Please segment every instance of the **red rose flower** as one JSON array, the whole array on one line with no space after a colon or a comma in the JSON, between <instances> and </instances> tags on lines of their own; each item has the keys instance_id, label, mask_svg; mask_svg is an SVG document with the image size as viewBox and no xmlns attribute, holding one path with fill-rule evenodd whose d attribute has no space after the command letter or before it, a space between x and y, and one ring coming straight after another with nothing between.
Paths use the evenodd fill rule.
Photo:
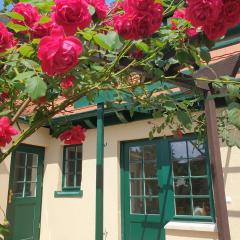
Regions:
<instances>
[{"instance_id":1,"label":"red rose flower","mask_svg":"<svg viewBox=\"0 0 240 240\"><path fill-rule=\"evenodd\" d=\"M88 0L88 3L92 5L95 9L97 16L99 19L104 20L107 16L108 10L109 12L109 7L106 3L105 0Z\"/></svg>"},{"instance_id":2,"label":"red rose flower","mask_svg":"<svg viewBox=\"0 0 240 240\"><path fill-rule=\"evenodd\" d=\"M55 8L54 9L53 19L55 20L57 24L61 25L64 29L65 33L68 35L72 35L76 33L78 26L81 30L89 26L91 22L91 16L88 9L88 5L86 1L84 0L55 0L56 4Z\"/></svg>"},{"instance_id":3,"label":"red rose flower","mask_svg":"<svg viewBox=\"0 0 240 240\"><path fill-rule=\"evenodd\" d=\"M188 0L188 4L189 4L188 8L186 10L186 16L189 21L196 27L200 27L209 24L209 22L214 22L217 20L222 9L223 4L222 0Z\"/></svg>"},{"instance_id":4,"label":"red rose flower","mask_svg":"<svg viewBox=\"0 0 240 240\"><path fill-rule=\"evenodd\" d=\"M182 9L178 9L174 12L173 17L174 18L183 19L187 21L189 21L186 18L186 9L184 8ZM198 34L198 33L195 27L191 27L185 30L186 34L190 37L192 37ZM171 27L173 30L177 30L177 26L175 22L173 22L171 23Z\"/></svg>"},{"instance_id":5,"label":"red rose flower","mask_svg":"<svg viewBox=\"0 0 240 240\"><path fill-rule=\"evenodd\" d=\"M238 0L223 0L224 6L223 4L222 16L221 16L224 20L224 21L230 28L233 27L239 23L240 23L240 1Z\"/></svg>"},{"instance_id":6,"label":"red rose flower","mask_svg":"<svg viewBox=\"0 0 240 240\"><path fill-rule=\"evenodd\" d=\"M16 42L14 38L12 33L8 31L6 27L0 22L0 53L7 51L5 50L12 47L16 44Z\"/></svg>"},{"instance_id":7,"label":"red rose flower","mask_svg":"<svg viewBox=\"0 0 240 240\"><path fill-rule=\"evenodd\" d=\"M86 137L85 135L86 133L86 129L81 127L80 125L77 125L68 130L59 135L60 140L64 142L64 144L82 144Z\"/></svg>"},{"instance_id":8,"label":"red rose flower","mask_svg":"<svg viewBox=\"0 0 240 240\"><path fill-rule=\"evenodd\" d=\"M64 89L68 89L74 86L73 80L74 82L75 78L74 76L69 76L65 78L61 81L61 87Z\"/></svg>"},{"instance_id":9,"label":"red rose flower","mask_svg":"<svg viewBox=\"0 0 240 240\"><path fill-rule=\"evenodd\" d=\"M53 29L50 36L43 37L40 42L38 52L38 58L40 59L43 72L45 72L50 76L59 74L64 73L73 68L78 62L78 58L82 51L83 50L81 41L75 37L65 37L63 31L59 29Z\"/></svg>"},{"instance_id":10,"label":"red rose flower","mask_svg":"<svg viewBox=\"0 0 240 240\"><path fill-rule=\"evenodd\" d=\"M3 117L1 118L0 119L0 147L4 147L12 141L12 136L17 135L18 133L18 132L14 127L10 125L10 121L8 117Z\"/></svg>"},{"instance_id":11,"label":"red rose flower","mask_svg":"<svg viewBox=\"0 0 240 240\"><path fill-rule=\"evenodd\" d=\"M26 3L20 3L22 2L15 4L12 11L20 14L24 17L24 21L14 19L12 20L13 22L14 23L22 25L27 25L28 27L32 27L35 23L39 21L40 17L39 13L36 7L34 7L30 4Z\"/></svg>"},{"instance_id":12,"label":"red rose flower","mask_svg":"<svg viewBox=\"0 0 240 240\"><path fill-rule=\"evenodd\" d=\"M203 30L209 40L215 40L223 36L227 33L227 27L225 23L224 19L222 19L208 24L204 26L203 25Z\"/></svg>"},{"instance_id":13,"label":"red rose flower","mask_svg":"<svg viewBox=\"0 0 240 240\"><path fill-rule=\"evenodd\" d=\"M31 35L32 38L41 38L45 36L49 36L53 27L54 22L49 22L42 24L41 24L38 22L36 22L33 26L32 28Z\"/></svg>"},{"instance_id":14,"label":"red rose flower","mask_svg":"<svg viewBox=\"0 0 240 240\"><path fill-rule=\"evenodd\" d=\"M151 3L146 10L142 11L139 10L139 6L137 5L137 1L135 6L133 2L129 3L129 1L125 1L123 5L124 7L125 13L121 15L116 15L114 18L114 25L115 31L117 31L124 39L129 40L129 39L133 40L137 40L151 35L156 31L158 30L161 25L162 21L162 13L163 9L161 5L157 3Z\"/></svg>"},{"instance_id":15,"label":"red rose flower","mask_svg":"<svg viewBox=\"0 0 240 240\"><path fill-rule=\"evenodd\" d=\"M132 8L136 10L143 11L148 11L149 7L151 7L154 3L156 1L152 0L129 0L124 2L124 5L126 5L126 8Z\"/></svg>"},{"instance_id":16,"label":"red rose flower","mask_svg":"<svg viewBox=\"0 0 240 240\"><path fill-rule=\"evenodd\" d=\"M0 99L1 101L5 101L9 96L9 93L5 92L1 92L3 93L0 93Z\"/></svg>"},{"instance_id":17,"label":"red rose flower","mask_svg":"<svg viewBox=\"0 0 240 240\"><path fill-rule=\"evenodd\" d=\"M182 131L178 129L176 132L178 137L178 139L182 139L183 137L183 132Z\"/></svg>"}]
</instances>

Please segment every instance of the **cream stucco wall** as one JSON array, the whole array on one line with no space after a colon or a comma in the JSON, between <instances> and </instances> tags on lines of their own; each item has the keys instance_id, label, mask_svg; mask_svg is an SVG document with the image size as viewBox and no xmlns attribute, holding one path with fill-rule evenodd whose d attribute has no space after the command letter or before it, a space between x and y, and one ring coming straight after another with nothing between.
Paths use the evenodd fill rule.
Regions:
<instances>
[{"instance_id":1,"label":"cream stucco wall","mask_svg":"<svg viewBox=\"0 0 240 240\"><path fill-rule=\"evenodd\" d=\"M83 196L74 198L54 198L54 191L61 190L61 186L62 174L61 175L63 146L58 140L50 137L47 129L42 129L37 133L25 142L46 147L45 152L44 172L42 204L41 233L41 240L94 240L95 228L95 183L96 177L95 172L96 134L96 130L88 130L86 140L83 145L82 185ZM139 121L132 123L117 125L105 128L104 189L104 229L106 240L121 240L120 180L120 141L133 140L147 138L151 125L146 121ZM228 205L230 226L233 240L238 240L240 235L240 196L239 192L240 174L240 151L236 148L229 148L225 146L221 146L223 166L224 166L224 176L226 184L226 195L232 200ZM217 240L217 234L213 232L184 230L168 230L166 240L197 240L201 239L208 240ZM0 204L5 210L7 197L9 166L10 160L8 159L0 165ZM166 130L163 134L170 135L170 131Z\"/></svg>"}]
</instances>

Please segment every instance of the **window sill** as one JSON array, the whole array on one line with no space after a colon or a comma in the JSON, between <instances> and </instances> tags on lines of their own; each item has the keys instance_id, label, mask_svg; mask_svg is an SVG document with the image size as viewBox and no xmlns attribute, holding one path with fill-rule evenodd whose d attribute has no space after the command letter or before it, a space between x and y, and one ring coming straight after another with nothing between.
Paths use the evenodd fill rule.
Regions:
<instances>
[{"instance_id":1,"label":"window sill","mask_svg":"<svg viewBox=\"0 0 240 240\"><path fill-rule=\"evenodd\" d=\"M77 190L73 191L56 191L54 192L54 196L55 198L70 197L82 197L83 195L83 191L81 190Z\"/></svg>"},{"instance_id":2,"label":"window sill","mask_svg":"<svg viewBox=\"0 0 240 240\"><path fill-rule=\"evenodd\" d=\"M164 228L167 230L180 230L195 231L212 232L217 232L217 225L214 223L208 223L192 222L194 223L188 222L181 222L171 221L167 223Z\"/></svg>"}]
</instances>

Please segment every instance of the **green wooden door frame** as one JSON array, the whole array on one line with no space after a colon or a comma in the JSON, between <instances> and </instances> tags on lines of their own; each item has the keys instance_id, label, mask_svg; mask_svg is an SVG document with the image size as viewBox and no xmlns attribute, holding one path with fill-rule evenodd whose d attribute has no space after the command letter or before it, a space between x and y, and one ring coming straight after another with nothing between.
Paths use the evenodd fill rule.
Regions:
<instances>
[{"instance_id":1,"label":"green wooden door frame","mask_svg":"<svg viewBox=\"0 0 240 240\"><path fill-rule=\"evenodd\" d=\"M120 168L121 184L121 210L122 240L128 240L127 235L129 224L129 200L126 195L129 190L128 170L128 166L125 165L128 164L128 155L127 157L129 147L134 146L138 146L156 144L160 150L157 154L159 159L158 162L157 167L160 191L160 215L162 212L161 219L161 224L165 225L169 221L173 220L175 221L206 222L215 222L215 215L213 198L212 185L212 179L210 167L210 162L208 157L209 153L208 151L207 142L204 143L204 147L206 151L206 169L209 183L208 186L210 197L211 216L175 216L175 210L173 184L173 179L172 166L170 158L170 143L180 141L189 141L196 139L196 136L193 134L188 134L183 136L180 140L172 137L172 136L165 138L156 138L153 140L146 139L123 142L121 142L120 155L120 162L121 170ZM147 216L147 219L154 222L153 216Z\"/></svg>"},{"instance_id":2,"label":"green wooden door frame","mask_svg":"<svg viewBox=\"0 0 240 240\"><path fill-rule=\"evenodd\" d=\"M9 183L9 192L13 187L14 179L14 175L16 159L16 152L30 153L37 154L38 156L37 176L36 193L36 197L31 197L22 199L15 199L18 200L24 200L26 199L26 204L31 204L33 203L37 205L34 217L34 219L36 219L35 223L35 227L34 236L33 240L39 240L40 234L41 211L42 197L43 176L44 164L44 159L45 149L42 147L35 146L31 145L22 144L12 153L11 162L10 172ZM15 200L13 196L13 202L9 204L8 202L7 211L7 218L10 222L10 227L11 225L11 220L14 221L13 211L14 209L14 205L13 205ZM8 239L10 240L14 240L11 235L11 229L10 231L10 235ZM24 225L24 218L22 222Z\"/></svg>"}]
</instances>

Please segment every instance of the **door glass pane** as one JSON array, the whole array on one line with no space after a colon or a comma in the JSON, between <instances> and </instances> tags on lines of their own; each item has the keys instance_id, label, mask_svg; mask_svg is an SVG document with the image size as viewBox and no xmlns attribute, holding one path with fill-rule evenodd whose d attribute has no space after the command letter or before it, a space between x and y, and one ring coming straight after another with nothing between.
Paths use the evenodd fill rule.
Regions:
<instances>
[{"instance_id":1,"label":"door glass pane","mask_svg":"<svg viewBox=\"0 0 240 240\"><path fill-rule=\"evenodd\" d=\"M142 178L142 163L130 163L130 177L133 178Z\"/></svg>"},{"instance_id":2,"label":"door glass pane","mask_svg":"<svg viewBox=\"0 0 240 240\"><path fill-rule=\"evenodd\" d=\"M188 141L188 154L189 158L203 158L205 155L205 150L203 144L197 144L199 143L195 140L191 140L193 141Z\"/></svg>"},{"instance_id":3,"label":"door glass pane","mask_svg":"<svg viewBox=\"0 0 240 240\"><path fill-rule=\"evenodd\" d=\"M186 179L182 178L180 179L174 179L174 185L175 191L175 195L190 195L190 190L191 190L190 186L189 179Z\"/></svg>"},{"instance_id":4,"label":"door glass pane","mask_svg":"<svg viewBox=\"0 0 240 240\"><path fill-rule=\"evenodd\" d=\"M146 213L144 211L144 203L143 198L131 198L131 213L134 214L142 214Z\"/></svg>"},{"instance_id":5,"label":"door glass pane","mask_svg":"<svg viewBox=\"0 0 240 240\"><path fill-rule=\"evenodd\" d=\"M144 170L145 178L156 178L157 176L157 162L145 162L144 165Z\"/></svg>"},{"instance_id":6,"label":"door glass pane","mask_svg":"<svg viewBox=\"0 0 240 240\"><path fill-rule=\"evenodd\" d=\"M39 155L35 154L28 153L27 156L27 166L30 167L37 167L38 165L38 156Z\"/></svg>"},{"instance_id":7,"label":"door glass pane","mask_svg":"<svg viewBox=\"0 0 240 240\"><path fill-rule=\"evenodd\" d=\"M188 159L177 159L173 160L173 170L174 176L186 176L190 175L188 173Z\"/></svg>"},{"instance_id":8,"label":"door glass pane","mask_svg":"<svg viewBox=\"0 0 240 240\"><path fill-rule=\"evenodd\" d=\"M192 215L191 204L191 200L188 198L177 198L176 200L175 198L176 211L176 215Z\"/></svg>"},{"instance_id":9,"label":"door glass pane","mask_svg":"<svg viewBox=\"0 0 240 240\"><path fill-rule=\"evenodd\" d=\"M142 147L136 146L138 147L130 147L130 151L129 155L130 153L129 157L130 163L136 162L140 162L138 163L142 162L143 158L143 154Z\"/></svg>"},{"instance_id":10,"label":"door glass pane","mask_svg":"<svg viewBox=\"0 0 240 240\"><path fill-rule=\"evenodd\" d=\"M159 208L159 200L158 198L154 198L150 197L152 198L146 198L146 213L149 214L158 214L160 213Z\"/></svg>"},{"instance_id":11,"label":"door glass pane","mask_svg":"<svg viewBox=\"0 0 240 240\"><path fill-rule=\"evenodd\" d=\"M136 196L143 195L143 185L142 180L130 180L131 185L130 186L130 190L131 188L130 192L131 196Z\"/></svg>"},{"instance_id":12,"label":"door glass pane","mask_svg":"<svg viewBox=\"0 0 240 240\"><path fill-rule=\"evenodd\" d=\"M172 159L186 159L187 157L187 145L185 141L180 141L178 142L172 142L171 145L171 153Z\"/></svg>"},{"instance_id":13,"label":"door glass pane","mask_svg":"<svg viewBox=\"0 0 240 240\"><path fill-rule=\"evenodd\" d=\"M81 184L81 173L77 173L79 174L76 174L76 186L79 186L80 188Z\"/></svg>"},{"instance_id":14,"label":"door glass pane","mask_svg":"<svg viewBox=\"0 0 240 240\"><path fill-rule=\"evenodd\" d=\"M191 173L192 176L200 176L207 175L206 166L206 161L203 157L202 159L196 158L192 158L194 159L190 159L190 163Z\"/></svg>"},{"instance_id":15,"label":"door glass pane","mask_svg":"<svg viewBox=\"0 0 240 240\"><path fill-rule=\"evenodd\" d=\"M15 170L15 177L14 181L24 181L25 172L25 168L24 167L18 168L20 167L16 167Z\"/></svg>"},{"instance_id":16,"label":"door glass pane","mask_svg":"<svg viewBox=\"0 0 240 240\"><path fill-rule=\"evenodd\" d=\"M17 197L23 197L23 193L24 183L23 182L19 183L20 182L15 182L13 190L14 195Z\"/></svg>"},{"instance_id":17,"label":"door glass pane","mask_svg":"<svg viewBox=\"0 0 240 240\"><path fill-rule=\"evenodd\" d=\"M196 216L210 216L210 206L209 199L207 198L203 198L199 199L193 199L193 207L194 205L193 214Z\"/></svg>"},{"instance_id":18,"label":"door glass pane","mask_svg":"<svg viewBox=\"0 0 240 240\"><path fill-rule=\"evenodd\" d=\"M37 168L27 168L26 171L26 181L37 181Z\"/></svg>"},{"instance_id":19,"label":"door glass pane","mask_svg":"<svg viewBox=\"0 0 240 240\"><path fill-rule=\"evenodd\" d=\"M25 184L25 196L29 196L33 197L35 196L36 188L36 183L34 182L28 182L26 183Z\"/></svg>"},{"instance_id":20,"label":"door glass pane","mask_svg":"<svg viewBox=\"0 0 240 240\"><path fill-rule=\"evenodd\" d=\"M82 166L82 161L78 160L80 161L76 161L76 172L79 173L80 173L82 169L81 170Z\"/></svg>"},{"instance_id":21,"label":"door glass pane","mask_svg":"<svg viewBox=\"0 0 240 240\"><path fill-rule=\"evenodd\" d=\"M82 160L82 145L78 146L77 147L77 158L78 160Z\"/></svg>"},{"instance_id":22,"label":"door glass pane","mask_svg":"<svg viewBox=\"0 0 240 240\"><path fill-rule=\"evenodd\" d=\"M70 173L74 174L75 172L75 161L66 161L65 164L65 173Z\"/></svg>"},{"instance_id":23,"label":"door glass pane","mask_svg":"<svg viewBox=\"0 0 240 240\"><path fill-rule=\"evenodd\" d=\"M144 162L149 161L156 161L157 157L157 150L156 145L148 145L144 146Z\"/></svg>"},{"instance_id":24,"label":"door glass pane","mask_svg":"<svg viewBox=\"0 0 240 240\"><path fill-rule=\"evenodd\" d=\"M209 191L208 193L208 179L204 179L206 178L202 179L192 179L192 191L193 195L208 195Z\"/></svg>"},{"instance_id":25,"label":"door glass pane","mask_svg":"<svg viewBox=\"0 0 240 240\"><path fill-rule=\"evenodd\" d=\"M25 153L20 152L16 152L16 164L15 162L16 166L22 167L25 167L26 155Z\"/></svg>"},{"instance_id":26,"label":"door glass pane","mask_svg":"<svg viewBox=\"0 0 240 240\"><path fill-rule=\"evenodd\" d=\"M156 180L145 180L145 194L148 196L154 196L158 195L158 181Z\"/></svg>"},{"instance_id":27,"label":"door glass pane","mask_svg":"<svg viewBox=\"0 0 240 240\"><path fill-rule=\"evenodd\" d=\"M74 174L66 174L65 179L65 187L74 187Z\"/></svg>"}]
</instances>

